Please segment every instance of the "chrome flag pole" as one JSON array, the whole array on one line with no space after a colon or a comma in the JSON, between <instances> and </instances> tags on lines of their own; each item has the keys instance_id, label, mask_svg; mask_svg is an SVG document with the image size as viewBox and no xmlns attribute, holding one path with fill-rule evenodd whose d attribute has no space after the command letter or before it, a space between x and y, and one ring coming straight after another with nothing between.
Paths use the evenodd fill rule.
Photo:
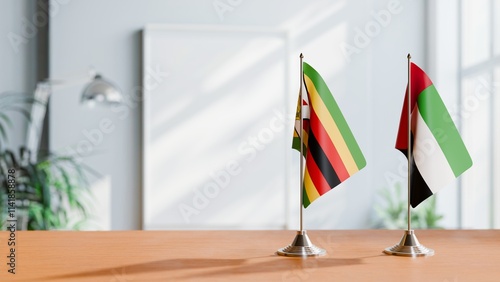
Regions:
<instances>
[{"instance_id":1,"label":"chrome flag pole","mask_svg":"<svg viewBox=\"0 0 500 282\"><path fill-rule=\"evenodd\" d=\"M282 256L299 257L318 256L325 255L326 251L312 244L307 234L306 230L303 229L303 185L304 163L304 159L303 154L304 144L302 139L303 135L303 95L302 91L303 87L303 55L301 52L300 57L300 78L299 101L298 113L300 121L299 131L300 145L300 173L299 171L300 179L299 187L300 203L300 227L293 242L286 247L282 248L277 251L277 254Z\"/></svg>"},{"instance_id":2,"label":"chrome flag pole","mask_svg":"<svg viewBox=\"0 0 500 282\"><path fill-rule=\"evenodd\" d=\"M407 215L407 229L399 244L386 248L383 252L390 255L417 257L422 256L430 256L434 255L434 250L426 248L426 247L420 244L414 232L411 228L411 197L410 199L411 191L411 165L413 160L412 151L411 126L412 122L411 117L412 108L411 87L411 55L407 54L408 66L408 83L407 102L408 116L407 114L408 122L408 147L407 151L408 163L408 181L407 185L408 187L407 194L408 192Z\"/></svg>"}]
</instances>

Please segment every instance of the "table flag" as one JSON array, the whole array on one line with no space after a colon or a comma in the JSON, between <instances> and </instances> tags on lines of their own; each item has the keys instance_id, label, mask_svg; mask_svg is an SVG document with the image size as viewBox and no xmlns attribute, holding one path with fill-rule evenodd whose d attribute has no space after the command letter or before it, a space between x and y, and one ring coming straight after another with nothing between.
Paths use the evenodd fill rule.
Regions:
<instances>
[{"instance_id":1,"label":"table flag","mask_svg":"<svg viewBox=\"0 0 500 282\"><path fill-rule=\"evenodd\" d=\"M303 95L302 107L303 125L303 133L300 135L300 100L298 104L293 141L292 147L300 152L301 135L304 147L302 151L305 158L305 168L303 184L303 204L305 208L315 200L366 166L366 161L345 119L325 82L317 71L304 61L303 66L303 79L306 95Z\"/></svg>"},{"instance_id":2,"label":"table flag","mask_svg":"<svg viewBox=\"0 0 500 282\"><path fill-rule=\"evenodd\" d=\"M411 139L413 160L411 161L410 174L410 202L412 207L416 207L423 201L451 182L472 166L472 160L446 107L432 82L424 71L415 64L411 62ZM407 88L395 147L407 156L408 148L408 107L407 102L408 88Z\"/></svg>"}]
</instances>

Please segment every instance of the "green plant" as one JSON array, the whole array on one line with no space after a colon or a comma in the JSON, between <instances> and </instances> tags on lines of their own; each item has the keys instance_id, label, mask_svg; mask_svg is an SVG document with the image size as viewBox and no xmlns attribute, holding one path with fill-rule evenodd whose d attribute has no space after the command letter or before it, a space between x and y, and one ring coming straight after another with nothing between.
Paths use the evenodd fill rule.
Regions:
<instances>
[{"instance_id":1,"label":"green plant","mask_svg":"<svg viewBox=\"0 0 500 282\"><path fill-rule=\"evenodd\" d=\"M16 206L16 216L24 215L28 218L23 220L26 224L23 228L30 230L78 229L88 217L87 208L90 194L87 173L94 171L79 162L72 156L53 154L38 155L35 162L30 154L37 154L21 146L17 153L6 148L4 144L8 137L7 130L11 128L12 123L9 115L5 114L6 111L19 112L31 122L30 112L25 107L35 102L32 98L24 97L15 97L7 94L0 96L0 109L5 109L0 115L0 142L0 198L3 203L7 203L8 189L8 171L15 171L16 186L15 190ZM2 226L6 219L6 204L1 204Z\"/></svg>"},{"instance_id":2,"label":"green plant","mask_svg":"<svg viewBox=\"0 0 500 282\"><path fill-rule=\"evenodd\" d=\"M385 189L380 192L383 200L383 204L375 206L375 210L378 217L375 226L380 228L397 229L407 229L407 197L406 188L404 195L402 191L401 183L396 183L393 190ZM443 216L437 213L436 200L436 196L435 194L415 208L411 210L411 220L412 228L419 229L435 229L442 228L439 224L443 217Z\"/></svg>"},{"instance_id":3,"label":"green plant","mask_svg":"<svg viewBox=\"0 0 500 282\"><path fill-rule=\"evenodd\" d=\"M49 155L36 162L30 162L29 153L22 147L19 156L8 150L4 151L0 154L0 185L3 198L5 198L7 191L7 169L14 169L16 182L16 208L27 211L28 218L26 226L28 230L42 230L71 228L75 217L80 217L79 223L85 220L88 216L84 202L89 187L85 173L80 165L71 157L67 156Z\"/></svg>"}]
</instances>

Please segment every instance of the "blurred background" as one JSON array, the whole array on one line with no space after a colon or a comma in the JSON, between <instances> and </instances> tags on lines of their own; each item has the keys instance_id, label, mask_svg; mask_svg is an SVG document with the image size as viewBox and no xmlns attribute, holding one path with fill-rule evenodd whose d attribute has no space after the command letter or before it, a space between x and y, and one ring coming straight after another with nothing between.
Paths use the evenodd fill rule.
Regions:
<instances>
[{"instance_id":1,"label":"blurred background","mask_svg":"<svg viewBox=\"0 0 500 282\"><path fill-rule=\"evenodd\" d=\"M304 211L304 228L309 229L405 228L406 190L406 158L394 148L407 79L407 53L431 77L457 126L473 160L473 166L454 182L413 211L414 225L419 228L484 229L500 228L499 149L500 68L500 2L492 0L378 0L294 1L232 0L0 0L0 60L2 67L0 78L0 122L3 177L9 167L15 167L19 189L16 193L18 217L24 216L26 229L126 230L140 229L298 229L299 193L299 153L291 150L294 116L299 87L299 54L322 75L340 107L367 160L367 167L320 198ZM81 95L91 91L85 85L95 82L95 71L106 81L105 96L97 96L88 103ZM3 183L2 192L3 220L7 215L7 190ZM118 94L120 98L109 103L107 96Z\"/></svg>"}]
</instances>

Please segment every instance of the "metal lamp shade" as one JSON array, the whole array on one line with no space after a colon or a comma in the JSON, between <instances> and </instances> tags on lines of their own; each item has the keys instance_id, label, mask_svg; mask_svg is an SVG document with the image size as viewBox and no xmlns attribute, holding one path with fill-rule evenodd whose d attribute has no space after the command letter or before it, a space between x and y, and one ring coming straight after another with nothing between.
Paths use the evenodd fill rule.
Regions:
<instances>
[{"instance_id":1,"label":"metal lamp shade","mask_svg":"<svg viewBox=\"0 0 500 282\"><path fill-rule=\"evenodd\" d=\"M117 104L122 102L122 96L120 92L117 87L110 82L104 79L100 75L96 75L94 79L87 85L82 94L82 98L81 99L82 103L88 103L93 104L94 102L110 104Z\"/></svg>"}]
</instances>

